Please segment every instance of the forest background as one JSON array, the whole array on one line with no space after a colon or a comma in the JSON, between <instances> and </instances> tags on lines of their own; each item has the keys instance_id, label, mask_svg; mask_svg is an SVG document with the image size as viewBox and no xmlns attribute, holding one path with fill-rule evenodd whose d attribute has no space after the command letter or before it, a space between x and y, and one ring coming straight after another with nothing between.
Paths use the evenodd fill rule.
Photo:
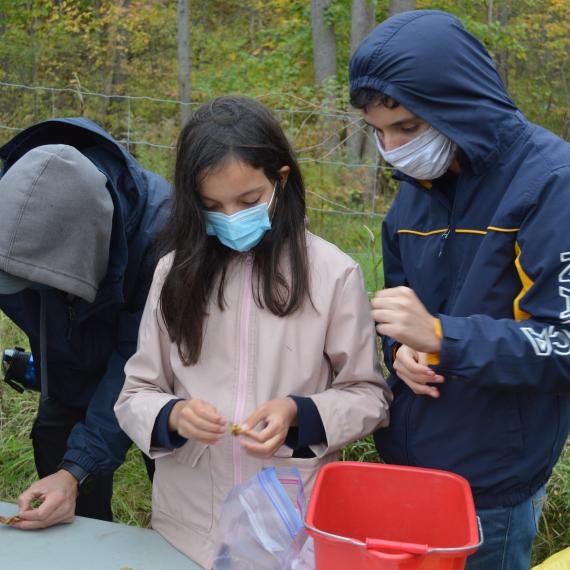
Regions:
<instances>
[{"instance_id":1,"label":"forest background","mask_svg":"<svg viewBox=\"0 0 570 570\"><path fill-rule=\"evenodd\" d=\"M337 244L362 264L370 292L383 286L379 237L381 221L396 191L390 168L379 162L370 134L348 103L348 63L352 50L375 25L394 13L410 9L442 9L454 13L487 46L512 97L528 118L568 140L570 136L570 0L20 0L0 0L0 145L22 129L38 121L59 116L86 116L103 126L146 167L172 179L173 149L180 126L193 108L215 96L234 93L256 97L273 109L298 153L307 185L309 214L312 230ZM19 395L2 383L0 387L0 500L13 501L35 478L29 432L37 404L37 394ZM536 562L570 544L570 450L568 445L550 483L549 497L535 549ZM114 510L118 521L144 526L149 525L150 489L138 454L131 450L128 461L117 471ZM28 342L4 315L0 314L0 349ZM361 460L378 460L369 438L346 448L343 457Z\"/></svg>"}]
</instances>

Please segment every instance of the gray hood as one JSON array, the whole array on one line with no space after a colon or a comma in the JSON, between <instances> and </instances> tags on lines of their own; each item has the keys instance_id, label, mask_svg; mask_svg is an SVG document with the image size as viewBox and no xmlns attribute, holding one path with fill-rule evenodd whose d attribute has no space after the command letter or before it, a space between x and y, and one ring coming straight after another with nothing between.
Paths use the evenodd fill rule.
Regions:
<instances>
[{"instance_id":1,"label":"gray hood","mask_svg":"<svg viewBox=\"0 0 570 570\"><path fill-rule=\"evenodd\" d=\"M0 224L0 270L16 277L55 288L93 302L99 286L107 271L112 225L113 203L106 185L107 179L92 162L71 146L57 144L35 147L16 161L0 180L0 198L2 217Z\"/></svg>"}]
</instances>

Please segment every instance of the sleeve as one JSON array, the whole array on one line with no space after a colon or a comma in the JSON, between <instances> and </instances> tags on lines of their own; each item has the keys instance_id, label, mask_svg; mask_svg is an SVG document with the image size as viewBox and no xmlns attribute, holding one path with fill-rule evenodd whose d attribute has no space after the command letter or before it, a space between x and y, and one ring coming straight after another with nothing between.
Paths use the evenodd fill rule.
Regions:
<instances>
[{"instance_id":1,"label":"sleeve","mask_svg":"<svg viewBox=\"0 0 570 570\"><path fill-rule=\"evenodd\" d=\"M552 176L539 198L529 210L517 234L515 263L521 280L522 290L513 303L513 319L495 319L483 314L461 317L440 315L443 337L437 371L449 378L475 382L480 386L496 389L524 389L548 392L570 392L570 233L566 230L570 213L570 169L566 168Z\"/></svg>"},{"instance_id":2,"label":"sleeve","mask_svg":"<svg viewBox=\"0 0 570 570\"><path fill-rule=\"evenodd\" d=\"M156 419L152 434L151 441L152 447L161 447L169 449L175 449L185 444L189 440L175 432L171 432L168 428L168 420L173 407L180 399L170 400L162 409Z\"/></svg>"},{"instance_id":3,"label":"sleeve","mask_svg":"<svg viewBox=\"0 0 570 570\"><path fill-rule=\"evenodd\" d=\"M397 231L394 225L395 209L395 203L386 216L382 225L382 240L384 283L384 288L390 288L400 286L408 286L399 251L398 236ZM401 346L397 341L385 335L380 335L382 340L382 346L385 365L392 374L396 375L393 366L397 349Z\"/></svg>"},{"instance_id":4,"label":"sleeve","mask_svg":"<svg viewBox=\"0 0 570 570\"><path fill-rule=\"evenodd\" d=\"M326 443L326 435L323 423L318 410L311 397L290 396L295 402L297 406L297 424L299 425L290 428L286 438L285 445L296 451L306 448L310 445Z\"/></svg>"},{"instance_id":5,"label":"sleeve","mask_svg":"<svg viewBox=\"0 0 570 570\"><path fill-rule=\"evenodd\" d=\"M326 433L326 442L309 446L318 458L341 448L348 443L370 433L379 427L388 425L389 416L388 409L392 395L379 369L375 331L360 266L352 266L347 272L344 282L340 283L332 304L324 350L330 362L333 376L331 386L323 392L310 396L319 412Z\"/></svg>"},{"instance_id":6,"label":"sleeve","mask_svg":"<svg viewBox=\"0 0 570 570\"><path fill-rule=\"evenodd\" d=\"M123 463L131 441L119 426L113 408L125 380L124 367L127 360L135 351L138 329L143 311L133 312L121 311L118 318L117 333L117 346L108 363L106 371L89 404L85 419L74 426L67 443L67 450L62 460L77 464L90 473L98 475L112 473Z\"/></svg>"},{"instance_id":7,"label":"sleeve","mask_svg":"<svg viewBox=\"0 0 570 570\"><path fill-rule=\"evenodd\" d=\"M153 458L172 453L172 449L160 446L156 448L151 441L157 419L161 411L170 401L179 399L174 393L174 376L170 363L171 342L159 309L160 294L168 269L169 258L163 258L158 264L144 310L139 331L137 351L128 361L125 367L125 382L114 409L120 426L144 453Z\"/></svg>"}]
</instances>

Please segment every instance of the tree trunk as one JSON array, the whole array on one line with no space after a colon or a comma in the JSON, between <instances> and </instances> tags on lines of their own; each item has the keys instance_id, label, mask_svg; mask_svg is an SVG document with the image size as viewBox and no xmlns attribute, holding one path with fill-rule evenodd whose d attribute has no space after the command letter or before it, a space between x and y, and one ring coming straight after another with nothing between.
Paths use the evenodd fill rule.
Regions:
<instances>
[{"instance_id":1,"label":"tree trunk","mask_svg":"<svg viewBox=\"0 0 570 570\"><path fill-rule=\"evenodd\" d=\"M321 87L326 80L332 77L336 78L337 73L336 50L336 41L334 31L331 26L327 25L325 14L332 1L333 0L312 0L311 6L312 28L314 63L315 87Z\"/></svg>"},{"instance_id":2,"label":"tree trunk","mask_svg":"<svg viewBox=\"0 0 570 570\"><path fill-rule=\"evenodd\" d=\"M179 100L183 103L181 106L181 121L183 125L190 116L190 62L189 39L190 34L189 25L189 13L188 0L177 0L178 30L178 74Z\"/></svg>"},{"instance_id":3,"label":"tree trunk","mask_svg":"<svg viewBox=\"0 0 570 570\"><path fill-rule=\"evenodd\" d=\"M389 15L391 16L399 13L416 9L416 0L390 0L389 7Z\"/></svg>"},{"instance_id":4,"label":"tree trunk","mask_svg":"<svg viewBox=\"0 0 570 570\"><path fill-rule=\"evenodd\" d=\"M119 16L111 25L108 31L108 41L110 45L110 63L109 74L105 91L107 93L119 95L124 95L127 91L127 57L129 38L128 30L126 26L126 21L131 0L121 0L119 8L120 12ZM120 115L124 115L124 101L116 99L108 98L105 113L107 120L110 120L111 116L116 113ZM130 134L129 131L130 117L128 117L125 133L121 133L122 136L126 133L128 139ZM117 127L108 122L105 127L109 129L114 128L117 133Z\"/></svg>"},{"instance_id":5,"label":"tree trunk","mask_svg":"<svg viewBox=\"0 0 570 570\"><path fill-rule=\"evenodd\" d=\"M351 53L353 53L366 36L371 32L375 25L375 4L370 0L352 0L351 15Z\"/></svg>"},{"instance_id":6,"label":"tree trunk","mask_svg":"<svg viewBox=\"0 0 570 570\"><path fill-rule=\"evenodd\" d=\"M506 89L508 89L509 79L508 73L509 51L507 47L500 49L496 56L497 69L504 83ZM498 18L502 27L507 27L510 14L510 9L507 3L503 2L498 8Z\"/></svg>"},{"instance_id":7,"label":"tree trunk","mask_svg":"<svg viewBox=\"0 0 570 570\"><path fill-rule=\"evenodd\" d=\"M375 5L369 0L352 0L351 23L351 52L352 54L368 34L374 28L375 22ZM347 130L347 144L348 152L351 162L360 162L363 156L366 133L363 129L361 123L354 123L355 118L351 118ZM350 107L349 111L356 112L354 108Z\"/></svg>"},{"instance_id":8,"label":"tree trunk","mask_svg":"<svg viewBox=\"0 0 570 570\"><path fill-rule=\"evenodd\" d=\"M334 30L326 21L326 11L333 0L311 0L311 7L312 31L313 45L315 87L324 89L323 113L334 113L337 91L336 81L337 75L336 48L336 40ZM330 153L339 146L338 131L335 118L326 116L322 119L323 137L323 146Z\"/></svg>"},{"instance_id":9,"label":"tree trunk","mask_svg":"<svg viewBox=\"0 0 570 570\"><path fill-rule=\"evenodd\" d=\"M37 80L37 74L38 70L37 65L37 56L36 33L36 18L34 10L34 3L33 2L28 2L27 7L30 14L30 25L29 29L31 54L31 75L30 79L31 85L36 86ZM38 112L38 108L37 91L33 90L33 114L34 120L37 120Z\"/></svg>"},{"instance_id":10,"label":"tree trunk","mask_svg":"<svg viewBox=\"0 0 570 570\"><path fill-rule=\"evenodd\" d=\"M487 24L491 24L494 20L494 4L493 0L487 0Z\"/></svg>"}]
</instances>

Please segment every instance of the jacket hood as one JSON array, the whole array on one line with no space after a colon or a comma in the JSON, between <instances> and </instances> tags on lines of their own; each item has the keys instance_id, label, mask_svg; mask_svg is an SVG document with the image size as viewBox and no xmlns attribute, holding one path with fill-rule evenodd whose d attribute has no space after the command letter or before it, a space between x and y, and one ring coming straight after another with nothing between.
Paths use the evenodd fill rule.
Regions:
<instances>
[{"instance_id":1,"label":"jacket hood","mask_svg":"<svg viewBox=\"0 0 570 570\"><path fill-rule=\"evenodd\" d=\"M93 163L70 145L43 145L30 150L17 161L0 180L3 221L0 225L0 270L14 276L55 288L93 302L107 270L114 206L107 187L107 179Z\"/></svg>"},{"instance_id":2,"label":"jacket hood","mask_svg":"<svg viewBox=\"0 0 570 570\"><path fill-rule=\"evenodd\" d=\"M390 18L372 31L356 50L351 59L349 72L351 92L361 88L373 89L392 97L405 107L453 140L464 153L473 172L478 173L496 161L521 133L527 122L508 94L491 58L484 46L466 30L458 18L445 12L433 10L417 10L403 13Z\"/></svg>"},{"instance_id":3,"label":"jacket hood","mask_svg":"<svg viewBox=\"0 0 570 570\"><path fill-rule=\"evenodd\" d=\"M31 149L41 145L56 144L62 143L73 146L87 156L107 176L116 210L114 223L120 222L128 236L136 229L145 206L147 197L147 182L142 168L138 162L99 125L88 119L81 117L51 119L35 124L21 132L0 148L0 158L4 163L3 173L7 171L15 162ZM116 171L119 176L113 176Z\"/></svg>"},{"instance_id":4,"label":"jacket hood","mask_svg":"<svg viewBox=\"0 0 570 570\"><path fill-rule=\"evenodd\" d=\"M127 267L132 261L128 244L138 233L146 211L149 189L149 175L133 157L103 129L95 123L82 117L51 119L31 126L17 135L0 149L0 158L3 162L3 177L7 174L13 166L21 157L32 149L42 145L62 144L72 146L91 161L107 178L107 188L113 202L114 209L109 261L107 271L94 302L97 306L113 302L120 303L124 301L126 293L125 286L130 282Z\"/></svg>"}]
</instances>

